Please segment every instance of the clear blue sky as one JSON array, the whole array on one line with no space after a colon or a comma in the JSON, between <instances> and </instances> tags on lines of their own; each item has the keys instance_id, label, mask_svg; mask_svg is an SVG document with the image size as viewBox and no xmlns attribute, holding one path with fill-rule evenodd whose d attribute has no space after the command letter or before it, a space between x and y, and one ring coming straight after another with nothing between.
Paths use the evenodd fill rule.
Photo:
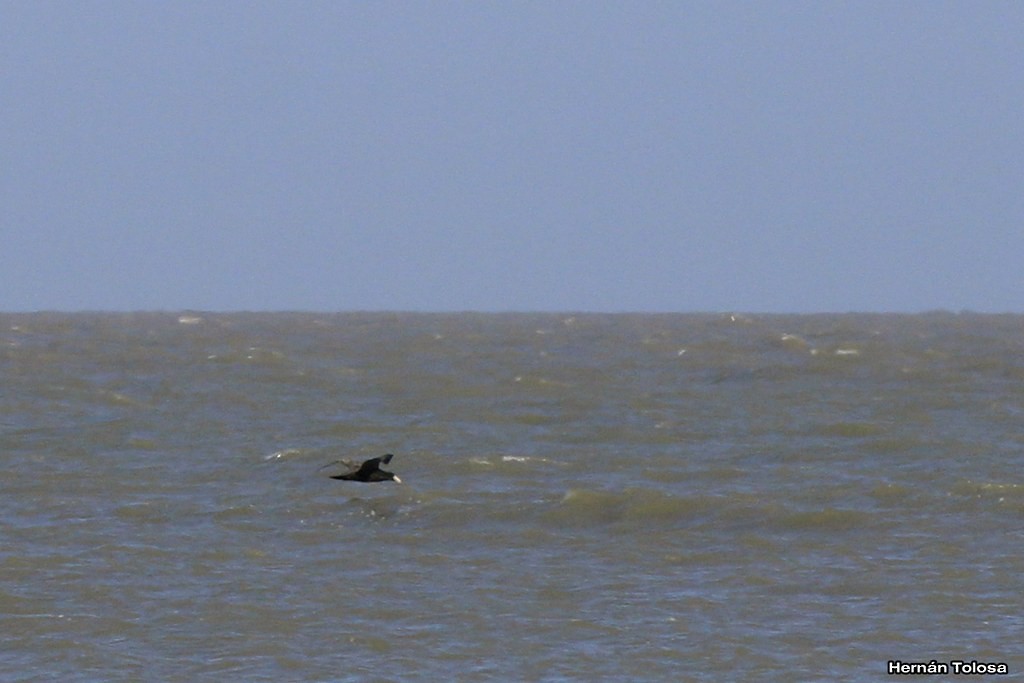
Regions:
<instances>
[{"instance_id":1,"label":"clear blue sky","mask_svg":"<svg viewBox=\"0 0 1024 683\"><path fill-rule=\"evenodd\" d=\"M1024 311L1024 2L568 2L60 2L0 0L0 310L242 310L731 311L764 312L972 310Z\"/></svg>"}]
</instances>

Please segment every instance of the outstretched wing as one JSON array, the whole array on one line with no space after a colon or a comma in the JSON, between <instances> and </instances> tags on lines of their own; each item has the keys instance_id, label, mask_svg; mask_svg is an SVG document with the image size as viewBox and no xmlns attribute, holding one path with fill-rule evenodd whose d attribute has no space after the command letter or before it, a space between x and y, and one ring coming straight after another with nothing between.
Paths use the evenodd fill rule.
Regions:
<instances>
[{"instance_id":1,"label":"outstretched wing","mask_svg":"<svg viewBox=\"0 0 1024 683\"><path fill-rule=\"evenodd\" d=\"M390 453L382 456L369 459L363 462L357 471L362 475L367 475L380 469L380 464L388 464L394 456Z\"/></svg>"},{"instance_id":2,"label":"outstretched wing","mask_svg":"<svg viewBox=\"0 0 1024 683\"><path fill-rule=\"evenodd\" d=\"M358 476L368 476L372 473L380 469L380 464L389 462L392 456L389 454L384 456L369 459L363 462L358 471Z\"/></svg>"},{"instance_id":3,"label":"outstretched wing","mask_svg":"<svg viewBox=\"0 0 1024 683\"><path fill-rule=\"evenodd\" d=\"M358 465L347 459L338 460L323 466L320 470L339 464L343 464L348 468L347 472L337 475L330 475L332 479L340 479L366 481L381 481L381 475L377 475L376 479L371 478L380 470L380 465L389 463L394 456L390 453L385 455L369 459Z\"/></svg>"},{"instance_id":4,"label":"outstretched wing","mask_svg":"<svg viewBox=\"0 0 1024 683\"><path fill-rule=\"evenodd\" d=\"M351 460L347 458L343 458L324 465L317 470L320 471L339 464L343 465L353 472L357 470L358 466Z\"/></svg>"}]
</instances>

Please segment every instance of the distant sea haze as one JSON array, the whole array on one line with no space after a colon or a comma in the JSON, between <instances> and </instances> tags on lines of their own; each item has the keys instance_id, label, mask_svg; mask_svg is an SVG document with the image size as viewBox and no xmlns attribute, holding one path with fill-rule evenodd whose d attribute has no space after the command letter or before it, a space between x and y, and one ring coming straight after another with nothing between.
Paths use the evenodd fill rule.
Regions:
<instances>
[{"instance_id":1,"label":"distant sea haze","mask_svg":"<svg viewBox=\"0 0 1024 683\"><path fill-rule=\"evenodd\" d=\"M1024 474L1024 316L967 314L786 316L599 314L198 314L0 314L0 516L4 541L0 546L0 680L125 681L151 680L276 681L450 680L630 681L874 680L927 673L1021 675L1019 598L1024 592ZM322 467L342 458L360 461L387 453L402 483L334 481Z\"/></svg>"}]
</instances>

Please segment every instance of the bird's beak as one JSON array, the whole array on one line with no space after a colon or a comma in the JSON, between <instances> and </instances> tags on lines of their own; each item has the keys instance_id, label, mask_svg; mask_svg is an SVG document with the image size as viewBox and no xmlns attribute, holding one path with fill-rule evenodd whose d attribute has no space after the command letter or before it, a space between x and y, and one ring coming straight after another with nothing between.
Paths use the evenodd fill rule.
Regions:
<instances>
[{"instance_id":1,"label":"bird's beak","mask_svg":"<svg viewBox=\"0 0 1024 683\"><path fill-rule=\"evenodd\" d=\"M402 483L401 479L397 476L393 476L393 478L394 482L400 484Z\"/></svg>"}]
</instances>

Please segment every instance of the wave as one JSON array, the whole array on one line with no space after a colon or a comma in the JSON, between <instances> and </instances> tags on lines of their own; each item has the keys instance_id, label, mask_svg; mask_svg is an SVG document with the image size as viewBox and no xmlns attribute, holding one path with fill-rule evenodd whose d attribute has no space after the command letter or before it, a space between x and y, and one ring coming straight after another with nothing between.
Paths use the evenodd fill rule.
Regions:
<instances>
[{"instance_id":1,"label":"wave","mask_svg":"<svg viewBox=\"0 0 1024 683\"><path fill-rule=\"evenodd\" d=\"M873 513L867 510L830 507L802 509L770 499L745 495L675 495L648 488L632 488L621 491L606 491L570 488L548 515L549 520L559 524L585 527L615 525L631 529L636 527L667 528L685 527L695 529L712 526L717 530L730 529L738 531L764 529L779 531L844 531L869 527L875 522Z\"/></svg>"}]
</instances>

